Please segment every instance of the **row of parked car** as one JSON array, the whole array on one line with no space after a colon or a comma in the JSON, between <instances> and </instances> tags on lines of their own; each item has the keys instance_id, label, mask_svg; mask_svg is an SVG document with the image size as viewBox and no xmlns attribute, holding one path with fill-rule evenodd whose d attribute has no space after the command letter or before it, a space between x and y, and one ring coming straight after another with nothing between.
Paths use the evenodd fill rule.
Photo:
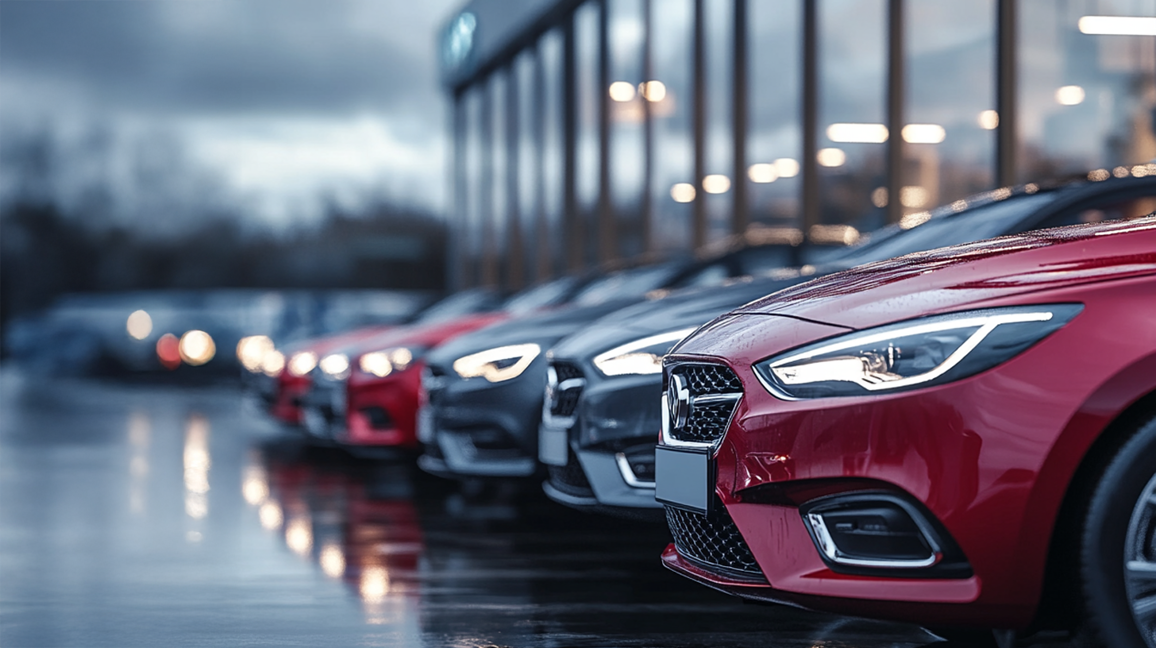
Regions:
<instances>
[{"instance_id":1,"label":"row of parked car","mask_svg":"<svg viewBox=\"0 0 1156 648\"><path fill-rule=\"evenodd\" d=\"M1156 648L1156 216L1156 165L1143 165L1112 178L1004 188L905 219L857 245L788 268L797 252L760 229L713 255L551 281L502 300L487 290L463 291L427 308L406 324L364 329L273 350L280 360L251 363L251 382L273 416L318 440L370 457L415 455L422 470L449 478L536 478L553 501L585 511L667 520L674 541L661 557L665 567L713 588L744 598L917 623L947 636L990 627L1001 645L1023 632L1057 627L1076 631L1095 644Z\"/></svg>"}]
</instances>

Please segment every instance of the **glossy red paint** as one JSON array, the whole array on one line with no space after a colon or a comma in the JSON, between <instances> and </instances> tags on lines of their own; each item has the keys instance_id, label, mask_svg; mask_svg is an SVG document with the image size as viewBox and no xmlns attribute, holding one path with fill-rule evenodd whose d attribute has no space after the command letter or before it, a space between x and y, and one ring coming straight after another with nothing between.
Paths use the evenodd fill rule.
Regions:
<instances>
[{"instance_id":1,"label":"glossy red paint","mask_svg":"<svg viewBox=\"0 0 1156 648\"><path fill-rule=\"evenodd\" d=\"M1118 224L1064 228L913 255L836 274L778 293L714 321L680 346L667 362L708 360L728 364L740 378L745 393L717 453L717 491L768 581L753 587L690 564L671 546L663 557L667 567L713 587L749 598L783 601L831 611L933 624L958 624L1010 628L1025 628L1036 616L1056 520L1073 477L1093 442L1129 407L1156 388L1156 218ZM1082 302L1086 308L1067 325L1014 358L987 371L956 382L901 393L791 401L772 396L757 379L751 365L795 347L846 332L936 314L1002 306ZM975 572L971 578L940 579L836 574L823 563L794 502L767 501L768 484L780 490L821 484L825 492L863 490L864 484L907 494L925 506L957 542Z\"/></svg>"},{"instance_id":2,"label":"glossy red paint","mask_svg":"<svg viewBox=\"0 0 1156 648\"><path fill-rule=\"evenodd\" d=\"M308 392L312 381L309 375L301 376L292 375L287 366L276 376L276 385L275 398L270 408L270 413L275 419L290 425L300 425L302 421L302 413L299 399ZM293 354L300 352L313 352L319 357L336 348L386 333L397 328L394 324L356 329L339 334L304 341L286 350L286 364Z\"/></svg>"},{"instance_id":3,"label":"glossy red paint","mask_svg":"<svg viewBox=\"0 0 1156 648\"><path fill-rule=\"evenodd\" d=\"M402 328L362 341L351 355L352 372L347 382L347 398L345 435L339 440L347 445L417 448L416 419L421 385L420 376L424 365L418 360L402 371L395 371L381 378L359 371L359 360L361 355L375 351L398 347L417 349L429 349L460 335L506 319L508 315L499 312L478 314L428 326ZM374 428L364 410L373 407L384 408L392 424L384 428Z\"/></svg>"}]
</instances>

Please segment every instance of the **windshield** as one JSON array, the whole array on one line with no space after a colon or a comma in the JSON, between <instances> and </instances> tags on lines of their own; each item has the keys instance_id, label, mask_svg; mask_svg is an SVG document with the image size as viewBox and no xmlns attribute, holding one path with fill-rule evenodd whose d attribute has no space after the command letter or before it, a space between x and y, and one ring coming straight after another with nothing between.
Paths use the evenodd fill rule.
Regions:
<instances>
[{"instance_id":1,"label":"windshield","mask_svg":"<svg viewBox=\"0 0 1156 648\"><path fill-rule=\"evenodd\" d=\"M1013 224L1020 221L1037 209L1053 201L1057 195L1053 192L1024 194L957 213L934 217L926 223L906 231L900 231L869 241L844 258L858 264L888 259L915 252L981 240L1004 234L1014 229ZM896 226L883 229L884 233Z\"/></svg>"},{"instance_id":2,"label":"windshield","mask_svg":"<svg viewBox=\"0 0 1156 648\"><path fill-rule=\"evenodd\" d=\"M512 296L503 306L503 310L513 315L523 315L542 308L562 303L577 282L576 278L564 277L544 284L526 289Z\"/></svg>"},{"instance_id":3,"label":"windshield","mask_svg":"<svg viewBox=\"0 0 1156 648\"><path fill-rule=\"evenodd\" d=\"M413 323L418 324L428 324L440 322L491 309L493 307L494 295L488 290L468 290L453 294L437 302L420 313Z\"/></svg>"},{"instance_id":4,"label":"windshield","mask_svg":"<svg viewBox=\"0 0 1156 648\"><path fill-rule=\"evenodd\" d=\"M670 279L676 268L670 265L659 265L612 273L593 282L580 291L573 301L576 305L589 306L600 304L614 298L641 297L650 291L664 286Z\"/></svg>"}]
</instances>

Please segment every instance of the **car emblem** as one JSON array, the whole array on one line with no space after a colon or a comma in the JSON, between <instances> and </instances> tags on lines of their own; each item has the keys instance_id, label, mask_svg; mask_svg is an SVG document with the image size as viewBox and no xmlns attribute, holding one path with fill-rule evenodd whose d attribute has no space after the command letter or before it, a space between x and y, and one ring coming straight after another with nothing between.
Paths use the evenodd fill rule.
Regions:
<instances>
[{"instance_id":1,"label":"car emblem","mask_svg":"<svg viewBox=\"0 0 1156 648\"><path fill-rule=\"evenodd\" d=\"M691 408L690 394L684 377L678 374L672 374L668 386L668 413L671 430L680 429L686 422Z\"/></svg>"}]
</instances>

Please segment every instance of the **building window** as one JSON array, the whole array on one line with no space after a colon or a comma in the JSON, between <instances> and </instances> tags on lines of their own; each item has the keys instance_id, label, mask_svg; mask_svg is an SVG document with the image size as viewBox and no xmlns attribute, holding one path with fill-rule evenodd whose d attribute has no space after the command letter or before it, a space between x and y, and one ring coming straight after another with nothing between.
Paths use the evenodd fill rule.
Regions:
<instances>
[{"instance_id":1,"label":"building window","mask_svg":"<svg viewBox=\"0 0 1156 648\"><path fill-rule=\"evenodd\" d=\"M875 229L886 223L886 210L872 200L875 189L886 186L886 144L888 133L885 126L887 75L887 0L822 0L819 5L819 106L818 159L820 184L819 199L821 225L848 225L859 231ZM853 234L830 228L819 228L807 235L816 243L853 242Z\"/></svg>"},{"instance_id":2,"label":"building window","mask_svg":"<svg viewBox=\"0 0 1156 648\"><path fill-rule=\"evenodd\" d=\"M653 140L652 196L655 248L662 250L686 249L690 246L691 206L696 194L692 129L693 99L691 75L693 59L692 34L694 11L693 0L664 0L654 3L651 18L651 50L653 73L649 88L652 95L651 109Z\"/></svg>"},{"instance_id":3,"label":"building window","mask_svg":"<svg viewBox=\"0 0 1156 648\"><path fill-rule=\"evenodd\" d=\"M906 126L903 132L905 159L900 200L906 213L923 211L990 188L995 184L995 129L997 124L994 72L995 58L996 9L994 0L959 2L955 0L919 0L906 3ZM888 197L876 194L876 202L884 202Z\"/></svg>"},{"instance_id":4,"label":"building window","mask_svg":"<svg viewBox=\"0 0 1156 648\"><path fill-rule=\"evenodd\" d=\"M1112 23L1118 28L1105 30L1094 21L1080 21L1087 16L1156 16L1156 3L1151 0L1021 0L1019 20L1019 176L1024 182L1073 173L1084 174L1098 169L1121 174L1126 166L1152 160L1156 155L1156 138L1153 131L1156 120L1156 37L1127 34L1127 20ZM1111 34L1097 33L1105 31L1126 32Z\"/></svg>"}]
</instances>

